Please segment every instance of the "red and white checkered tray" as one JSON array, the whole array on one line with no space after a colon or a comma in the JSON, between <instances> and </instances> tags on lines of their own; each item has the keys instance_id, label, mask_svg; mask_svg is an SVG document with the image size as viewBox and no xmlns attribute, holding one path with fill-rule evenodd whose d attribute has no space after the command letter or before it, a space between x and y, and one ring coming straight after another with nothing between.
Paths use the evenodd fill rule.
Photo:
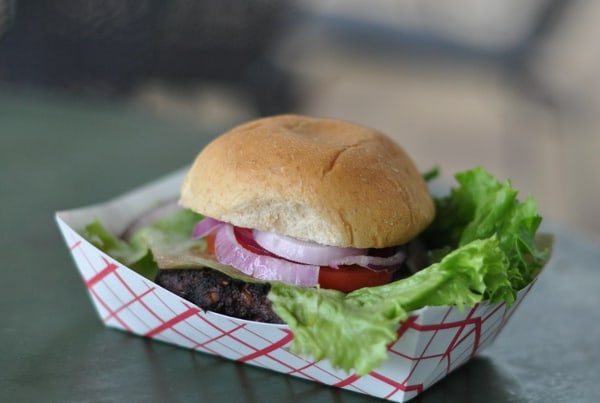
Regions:
<instances>
[{"instance_id":1,"label":"red and white checkered tray","mask_svg":"<svg viewBox=\"0 0 600 403\"><path fill-rule=\"evenodd\" d=\"M90 207L56 213L56 220L81 274L97 313L105 325L188 348L349 390L399 402L411 399L464 363L493 341L533 285L519 291L517 302L509 308L503 304L482 303L472 308L461 311L454 307L427 307L412 313L408 320L398 325L398 339L389 346L389 358L376 370L363 377L334 369L325 361L315 362L290 352L288 347L294 337L287 326L252 322L205 311L139 275L96 248L84 239L77 231L97 218L112 231L119 234L132 219L161 201L171 199L177 196L184 171L180 171L161 180L108 202Z\"/></svg>"}]
</instances>

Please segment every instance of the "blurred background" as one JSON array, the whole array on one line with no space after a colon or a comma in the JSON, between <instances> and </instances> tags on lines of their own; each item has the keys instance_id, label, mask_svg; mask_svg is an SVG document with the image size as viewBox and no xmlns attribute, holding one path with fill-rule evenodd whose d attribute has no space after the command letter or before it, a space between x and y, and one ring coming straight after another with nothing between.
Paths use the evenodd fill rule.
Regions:
<instances>
[{"instance_id":1,"label":"blurred background","mask_svg":"<svg viewBox=\"0 0 600 403\"><path fill-rule=\"evenodd\" d=\"M56 1L0 0L0 107L41 94L60 96L61 102L112 104L154 117L219 131L254 117L289 112L347 119L382 130L403 144L423 171L439 163L444 176L451 176L455 171L481 165L502 179L511 178L518 189L539 199L542 213L571 228L591 234L600 234L600 215L594 210L600 199L600 158L596 155L600 149L600 50L596 38L600 37L600 2L589 0L543 0L517 1L457 0L449 3L432 0L309 0L305 1L279 0L164 1L152 0L68 0Z\"/></svg>"}]
</instances>

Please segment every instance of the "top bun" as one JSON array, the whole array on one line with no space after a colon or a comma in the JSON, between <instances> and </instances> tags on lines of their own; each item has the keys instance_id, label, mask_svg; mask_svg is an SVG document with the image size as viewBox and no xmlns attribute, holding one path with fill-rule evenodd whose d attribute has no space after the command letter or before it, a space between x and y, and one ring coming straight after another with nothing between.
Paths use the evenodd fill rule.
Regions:
<instances>
[{"instance_id":1,"label":"top bun","mask_svg":"<svg viewBox=\"0 0 600 403\"><path fill-rule=\"evenodd\" d=\"M282 115L252 121L237 127L212 141L198 156L186 176L182 186L180 203L191 210L238 226L268 231L326 245L363 248L380 248L402 244L413 238L430 224L435 214L434 204L424 180L412 161L402 148L383 134L371 129L339 120L312 118L295 115Z\"/></svg>"}]
</instances>

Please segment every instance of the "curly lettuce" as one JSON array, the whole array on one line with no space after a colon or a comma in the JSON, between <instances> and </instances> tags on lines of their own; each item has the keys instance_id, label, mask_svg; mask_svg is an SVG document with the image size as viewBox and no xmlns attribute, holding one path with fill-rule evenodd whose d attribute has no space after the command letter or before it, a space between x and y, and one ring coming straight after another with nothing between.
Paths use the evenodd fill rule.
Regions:
<instances>
[{"instance_id":1,"label":"curly lettuce","mask_svg":"<svg viewBox=\"0 0 600 403\"><path fill-rule=\"evenodd\" d=\"M422 236L432 249L433 264L411 276L383 286L365 288L346 294L318 289L300 289L281 283L274 284L269 295L275 311L291 328L295 336L292 348L297 353L311 356L317 360L328 358L334 367L365 374L378 367L387 355L386 346L395 340L397 324L406 319L409 312L428 306L456 305L461 308L474 305L484 300L494 303L504 302L510 305L515 301L516 291L530 283L541 268L547 256L547 251L538 250L535 240L536 232L541 222L536 203L531 197L522 202L517 201L517 192L508 181L502 184L481 167L455 175L459 186L452 189L449 195L436 199L436 220Z\"/></svg>"}]
</instances>

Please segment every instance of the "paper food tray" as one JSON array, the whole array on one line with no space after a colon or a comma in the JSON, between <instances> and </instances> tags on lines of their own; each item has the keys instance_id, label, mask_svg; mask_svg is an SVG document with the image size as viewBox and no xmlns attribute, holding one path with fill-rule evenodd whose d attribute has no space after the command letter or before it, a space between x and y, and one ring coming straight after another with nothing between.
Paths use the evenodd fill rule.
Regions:
<instances>
[{"instance_id":1,"label":"paper food tray","mask_svg":"<svg viewBox=\"0 0 600 403\"><path fill-rule=\"evenodd\" d=\"M398 326L396 341L389 346L389 357L379 368L364 376L333 369L327 361L313 362L290 352L288 348L294 336L286 325L267 324L238 319L205 311L143 277L99 250L84 239L78 231L97 218L112 232L118 234L134 219L163 201L177 198L184 169L171 175L108 202L84 208L56 213L56 220L78 268L100 319L107 326L191 349L364 394L399 402L407 401L419 394L467 361L492 342L531 288L533 283L518 293L517 300L510 308L503 304L482 303L462 311L454 307L428 307L412 312L409 318Z\"/></svg>"}]
</instances>

